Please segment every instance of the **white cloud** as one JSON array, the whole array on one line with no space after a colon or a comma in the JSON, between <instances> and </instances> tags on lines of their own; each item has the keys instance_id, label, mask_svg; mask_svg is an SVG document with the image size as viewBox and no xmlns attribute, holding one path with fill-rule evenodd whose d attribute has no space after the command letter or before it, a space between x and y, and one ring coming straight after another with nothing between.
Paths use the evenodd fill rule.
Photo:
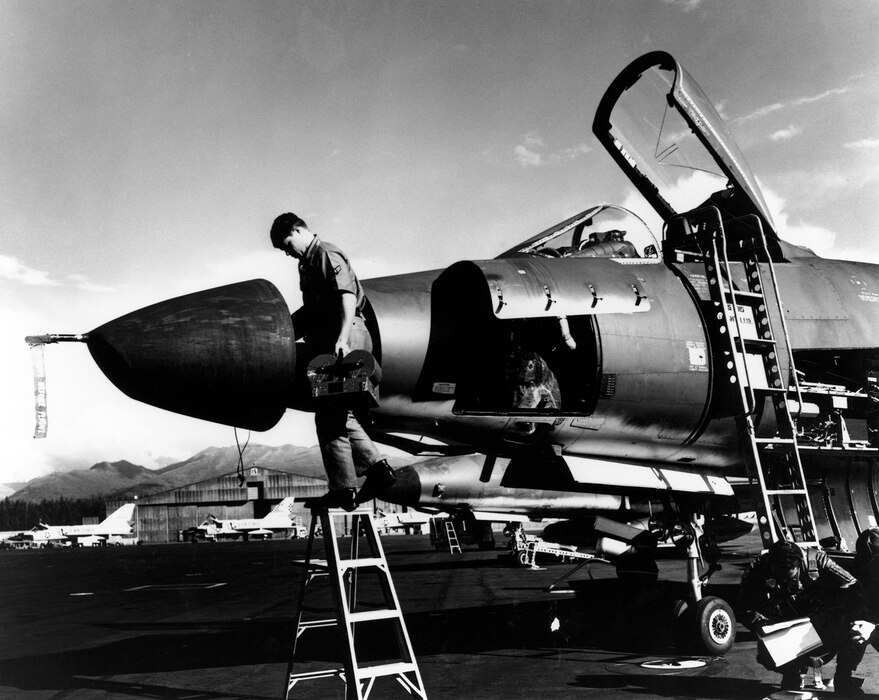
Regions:
<instances>
[{"instance_id":1,"label":"white cloud","mask_svg":"<svg viewBox=\"0 0 879 700\"><path fill-rule=\"evenodd\" d=\"M31 268L22 263L15 257L0 255L0 279L4 279L20 283L31 286L57 286L59 282L52 280L47 272Z\"/></svg>"},{"instance_id":2,"label":"white cloud","mask_svg":"<svg viewBox=\"0 0 879 700\"><path fill-rule=\"evenodd\" d=\"M530 132L525 135L525 145L529 147L536 147L545 148L546 144L543 138L536 132Z\"/></svg>"},{"instance_id":3,"label":"white cloud","mask_svg":"<svg viewBox=\"0 0 879 700\"><path fill-rule=\"evenodd\" d=\"M844 94L849 92L850 88L847 87L843 88L836 88L825 91L817 95L800 98L792 102L792 106L798 106L809 103L819 101L831 96Z\"/></svg>"},{"instance_id":4,"label":"white cloud","mask_svg":"<svg viewBox=\"0 0 879 700\"><path fill-rule=\"evenodd\" d=\"M530 132L523 137L523 142L514 148L515 157L522 167L535 167L540 166L547 162L560 162L573 160L593 150L587 143L581 143L571 147L552 150L548 147L543 137L536 132Z\"/></svg>"},{"instance_id":5,"label":"white cloud","mask_svg":"<svg viewBox=\"0 0 879 700\"><path fill-rule=\"evenodd\" d=\"M749 114L737 118L732 121L740 123L767 116L769 114L792 107L796 107L820 101L832 96L843 94L849 92L850 88L845 87L827 90L816 95L803 97L790 100L783 102L778 102L758 108Z\"/></svg>"},{"instance_id":6,"label":"white cloud","mask_svg":"<svg viewBox=\"0 0 879 700\"><path fill-rule=\"evenodd\" d=\"M769 114L783 109L785 105L781 103L776 103L759 108L746 116L734 118L733 122L742 122L763 117Z\"/></svg>"},{"instance_id":7,"label":"white cloud","mask_svg":"<svg viewBox=\"0 0 879 700\"><path fill-rule=\"evenodd\" d=\"M97 293L112 293L118 291L113 287L99 284L91 282L85 275L75 274L70 274L66 279L73 284L81 291Z\"/></svg>"},{"instance_id":8,"label":"white cloud","mask_svg":"<svg viewBox=\"0 0 879 700\"><path fill-rule=\"evenodd\" d=\"M685 12L689 12L698 8L702 4L702 0L663 0L666 4L671 5Z\"/></svg>"},{"instance_id":9,"label":"white cloud","mask_svg":"<svg viewBox=\"0 0 879 700\"><path fill-rule=\"evenodd\" d=\"M852 150L870 150L879 149L879 139L863 139L857 141L845 143L843 147Z\"/></svg>"},{"instance_id":10,"label":"white cloud","mask_svg":"<svg viewBox=\"0 0 879 700\"><path fill-rule=\"evenodd\" d=\"M820 256L833 257L836 238L836 234L828 229L801 221L792 221L786 209L787 201L766 187L762 187L761 189L778 233L781 238L791 243L809 248Z\"/></svg>"},{"instance_id":11,"label":"white cloud","mask_svg":"<svg viewBox=\"0 0 879 700\"><path fill-rule=\"evenodd\" d=\"M520 144L515 147L514 151L517 161L524 167L528 167L539 166L542 162L542 156L523 145Z\"/></svg>"},{"instance_id":12,"label":"white cloud","mask_svg":"<svg viewBox=\"0 0 879 700\"><path fill-rule=\"evenodd\" d=\"M770 140L775 141L789 140L801 134L803 129L794 125L789 125L787 128L776 131L769 136Z\"/></svg>"},{"instance_id":13,"label":"white cloud","mask_svg":"<svg viewBox=\"0 0 879 700\"><path fill-rule=\"evenodd\" d=\"M555 160L572 160L582 155L589 153L592 149L587 143L582 143L572 148L567 148L555 153L551 154L551 157Z\"/></svg>"}]
</instances>

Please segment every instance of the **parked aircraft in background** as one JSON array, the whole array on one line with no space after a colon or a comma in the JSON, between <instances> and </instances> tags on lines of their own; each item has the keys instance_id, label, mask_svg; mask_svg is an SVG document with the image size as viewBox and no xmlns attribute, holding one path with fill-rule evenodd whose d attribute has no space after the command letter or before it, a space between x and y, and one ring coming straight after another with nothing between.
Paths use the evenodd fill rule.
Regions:
<instances>
[{"instance_id":1,"label":"parked aircraft in background","mask_svg":"<svg viewBox=\"0 0 879 700\"><path fill-rule=\"evenodd\" d=\"M252 537L263 537L294 528L299 534L298 524L291 518L291 510L295 501L295 497L289 497L276 504L267 515L261 518L229 519L219 519L210 514L200 525L184 531L184 539L193 542L203 539L214 541L221 539L242 539L246 540Z\"/></svg>"},{"instance_id":2,"label":"parked aircraft in background","mask_svg":"<svg viewBox=\"0 0 879 700\"><path fill-rule=\"evenodd\" d=\"M686 538L690 612L695 635L708 653L724 653L734 642L735 621L731 608L719 598L703 595L702 554L713 550L710 512L734 494L729 477L750 477L756 484L761 542L783 537L842 550L879 514L877 501L879 416L879 266L818 258L812 251L780 240L755 177L716 110L689 74L667 53L653 52L632 62L605 91L593 123L593 133L665 222L658 239L634 213L609 204L593 206L487 260L464 260L446 268L363 281L369 302L364 311L381 371L381 401L367 428L375 439L422 454L428 448L447 457L448 470L463 470L483 484L500 484L489 498L501 500L521 489L554 494L555 505L592 499L596 513L614 509L623 497L658 500L664 507L658 521L665 533L680 529ZM265 431L276 424L287 409L312 410L304 357L297 357L298 340L309 333L301 314L292 314L275 286L264 280L252 280L165 301L116 319L82 336L31 336L29 343L84 340L101 370L127 395L155 406L223 424Z\"/></svg>"},{"instance_id":3,"label":"parked aircraft in background","mask_svg":"<svg viewBox=\"0 0 879 700\"><path fill-rule=\"evenodd\" d=\"M105 518L101 523L90 525L48 525L41 523L30 530L19 534L15 539L24 542L30 542L32 546L64 545L68 544L79 546L101 545L120 541L133 535L133 524L135 513L135 503L127 503L122 506Z\"/></svg>"}]
</instances>

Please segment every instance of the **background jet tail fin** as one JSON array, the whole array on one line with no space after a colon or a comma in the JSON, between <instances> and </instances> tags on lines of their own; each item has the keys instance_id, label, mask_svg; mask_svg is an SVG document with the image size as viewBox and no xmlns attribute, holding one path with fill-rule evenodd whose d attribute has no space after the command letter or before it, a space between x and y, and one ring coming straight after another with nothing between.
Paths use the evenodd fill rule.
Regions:
<instances>
[{"instance_id":1,"label":"background jet tail fin","mask_svg":"<svg viewBox=\"0 0 879 700\"><path fill-rule=\"evenodd\" d=\"M294 505L295 501L295 497L286 497L271 509L270 513L276 513L288 516L290 515L290 508Z\"/></svg>"},{"instance_id":2,"label":"background jet tail fin","mask_svg":"<svg viewBox=\"0 0 879 700\"><path fill-rule=\"evenodd\" d=\"M126 503L108 516L100 525L118 523L128 523L133 520L135 505L134 503Z\"/></svg>"}]
</instances>

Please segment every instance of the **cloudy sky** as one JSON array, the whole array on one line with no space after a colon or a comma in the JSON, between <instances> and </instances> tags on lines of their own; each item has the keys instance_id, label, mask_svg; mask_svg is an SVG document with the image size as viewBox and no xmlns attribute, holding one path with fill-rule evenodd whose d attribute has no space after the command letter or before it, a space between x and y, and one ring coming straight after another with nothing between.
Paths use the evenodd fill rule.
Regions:
<instances>
[{"instance_id":1,"label":"cloudy sky","mask_svg":"<svg viewBox=\"0 0 879 700\"><path fill-rule=\"evenodd\" d=\"M180 294L258 276L274 281L293 308L299 304L294 265L269 247L267 231L275 214L292 209L351 255L361 277L442 267L464 258L487 258L596 202L624 203L645 216L649 213L591 134L591 120L603 89L628 62L649 50L668 50L688 69L726 117L761 183L782 235L828 256L878 261L879 168L879 4L866 0L841 3L824 0L594 0L330 1L190 2L0 0L0 81L5 87L0 113L0 432L5 450L0 481L21 481L52 471L123 458L152 468L209 446L235 444L232 429L166 413L127 399L98 371L83 344L46 347L49 423L47 439L34 440L32 360L23 336L38 333L83 333L136 308ZM277 428L252 436L253 442L314 444L310 417L288 413Z\"/></svg>"}]
</instances>

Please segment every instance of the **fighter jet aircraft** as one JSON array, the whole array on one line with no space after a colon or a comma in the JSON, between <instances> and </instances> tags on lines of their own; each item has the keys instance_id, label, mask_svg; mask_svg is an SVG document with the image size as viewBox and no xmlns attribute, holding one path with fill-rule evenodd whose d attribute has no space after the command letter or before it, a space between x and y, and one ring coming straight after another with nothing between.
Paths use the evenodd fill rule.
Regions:
<instances>
[{"instance_id":1,"label":"fighter jet aircraft","mask_svg":"<svg viewBox=\"0 0 879 700\"><path fill-rule=\"evenodd\" d=\"M369 429L374 438L419 452L429 440L432 451L451 456L477 452L480 482L488 483L503 465L502 486L607 496L647 495L664 501L664 528L682 527L689 540L687 572L693 626L708 652L723 653L735 639L734 615L724 600L702 594L701 557L711 536L702 530L713 502L733 494L728 477L749 477L762 508L758 525L764 544L781 537L843 550L878 513L875 391L879 359L879 266L823 258L779 238L757 181L716 110L689 74L667 53L653 52L630 63L605 92L592 125L595 136L665 222L658 238L632 213L613 206L595 205L487 260L462 260L448 268L363 281L369 301L365 312L381 370L380 406L371 411ZM299 341L308 331L270 282L253 280L169 300L118 318L81 337L106 375L128 396L188 416L261 431L272 427L287 409L309 410L311 403Z\"/></svg>"},{"instance_id":2,"label":"fighter jet aircraft","mask_svg":"<svg viewBox=\"0 0 879 700\"><path fill-rule=\"evenodd\" d=\"M296 524L291 518L290 513L295 501L295 497L287 497L274 506L268 514L261 518L220 519L210 515L199 525L184 532L184 538L196 543L200 539L206 539L215 541L219 539L242 539L246 540L253 536L270 536L276 532L280 532L296 528Z\"/></svg>"},{"instance_id":3,"label":"fighter jet aircraft","mask_svg":"<svg viewBox=\"0 0 879 700\"><path fill-rule=\"evenodd\" d=\"M133 524L135 503L126 503L108 516L100 523L92 525L49 525L41 523L27 532L21 534L31 541L36 546L71 544L75 546L82 546L86 544L97 545L105 544L115 538L130 536L133 531Z\"/></svg>"}]
</instances>

